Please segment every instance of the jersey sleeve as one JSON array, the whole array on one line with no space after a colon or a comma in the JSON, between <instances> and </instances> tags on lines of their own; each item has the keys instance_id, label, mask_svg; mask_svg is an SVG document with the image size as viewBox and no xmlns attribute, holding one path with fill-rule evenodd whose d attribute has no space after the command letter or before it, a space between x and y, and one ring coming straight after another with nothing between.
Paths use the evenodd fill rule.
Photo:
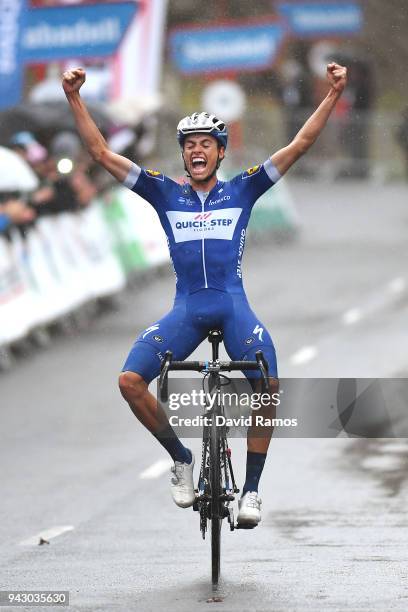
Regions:
<instances>
[{"instance_id":1,"label":"jersey sleeve","mask_svg":"<svg viewBox=\"0 0 408 612\"><path fill-rule=\"evenodd\" d=\"M158 171L143 168L134 163L132 163L131 169L122 184L136 193L146 200L157 210L160 206L161 201L165 194L166 182L170 180Z\"/></svg>"},{"instance_id":2,"label":"jersey sleeve","mask_svg":"<svg viewBox=\"0 0 408 612\"><path fill-rule=\"evenodd\" d=\"M268 158L263 164L254 166L245 171L234 179L245 193L249 200L253 203L264 193L278 181L282 177L270 158Z\"/></svg>"}]
</instances>

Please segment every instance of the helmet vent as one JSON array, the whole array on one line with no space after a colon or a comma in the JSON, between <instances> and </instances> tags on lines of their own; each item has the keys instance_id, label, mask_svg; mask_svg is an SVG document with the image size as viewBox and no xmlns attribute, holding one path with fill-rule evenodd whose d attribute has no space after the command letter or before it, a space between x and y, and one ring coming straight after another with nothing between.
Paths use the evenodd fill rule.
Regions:
<instances>
[{"instance_id":1,"label":"helmet vent","mask_svg":"<svg viewBox=\"0 0 408 612\"><path fill-rule=\"evenodd\" d=\"M196 112L191 115L186 117L179 122L177 129L177 137L180 144L182 147L185 138L188 134L199 133L205 133L215 137L219 144L225 147L227 146L228 137L227 128L224 122L215 116L206 112Z\"/></svg>"}]
</instances>

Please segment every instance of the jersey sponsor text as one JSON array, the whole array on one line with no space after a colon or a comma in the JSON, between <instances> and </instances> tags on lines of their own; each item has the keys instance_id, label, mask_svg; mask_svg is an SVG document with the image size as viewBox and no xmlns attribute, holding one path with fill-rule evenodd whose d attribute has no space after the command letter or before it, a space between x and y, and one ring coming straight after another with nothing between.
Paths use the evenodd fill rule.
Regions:
<instances>
[{"instance_id":1,"label":"jersey sponsor text","mask_svg":"<svg viewBox=\"0 0 408 612\"><path fill-rule=\"evenodd\" d=\"M177 243L205 238L223 240L232 240L233 234L237 223L242 211L242 208L230 208L232 209L217 210L201 213L170 211L166 213L172 228L174 239Z\"/></svg>"}]
</instances>

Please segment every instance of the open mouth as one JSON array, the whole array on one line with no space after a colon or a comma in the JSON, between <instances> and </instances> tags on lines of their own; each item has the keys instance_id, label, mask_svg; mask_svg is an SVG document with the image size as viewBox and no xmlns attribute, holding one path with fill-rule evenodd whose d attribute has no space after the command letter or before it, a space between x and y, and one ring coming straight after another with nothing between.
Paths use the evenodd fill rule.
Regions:
<instances>
[{"instance_id":1,"label":"open mouth","mask_svg":"<svg viewBox=\"0 0 408 612\"><path fill-rule=\"evenodd\" d=\"M197 158L192 159L192 166L194 170L201 171L205 169L207 165L207 163L205 159L201 157L197 157Z\"/></svg>"}]
</instances>

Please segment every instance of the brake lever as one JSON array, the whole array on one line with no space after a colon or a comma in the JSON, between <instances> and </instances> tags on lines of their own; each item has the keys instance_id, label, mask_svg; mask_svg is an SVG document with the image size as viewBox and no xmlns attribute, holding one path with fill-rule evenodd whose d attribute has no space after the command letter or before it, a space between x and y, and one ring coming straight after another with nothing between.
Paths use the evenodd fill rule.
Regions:
<instances>
[{"instance_id":1,"label":"brake lever","mask_svg":"<svg viewBox=\"0 0 408 612\"><path fill-rule=\"evenodd\" d=\"M260 350L256 351L255 355L256 359L257 362L262 375L263 383L263 390L264 392L268 392L270 391L270 387L268 377L268 373L269 367L267 362L263 355L262 351Z\"/></svg>"},{"instance_id":2,"label":"brake lever","mask_svg":"<svg viewBox=\"0 0 408 612\"><path fill-rule=\"evenodd\" d=\"M161 369L159 381L160 400L165 403L168 401L168 373L169 369L172 359L172 351L166 351L164 359L161 365Z\"/></svg>"}]
</instances>

